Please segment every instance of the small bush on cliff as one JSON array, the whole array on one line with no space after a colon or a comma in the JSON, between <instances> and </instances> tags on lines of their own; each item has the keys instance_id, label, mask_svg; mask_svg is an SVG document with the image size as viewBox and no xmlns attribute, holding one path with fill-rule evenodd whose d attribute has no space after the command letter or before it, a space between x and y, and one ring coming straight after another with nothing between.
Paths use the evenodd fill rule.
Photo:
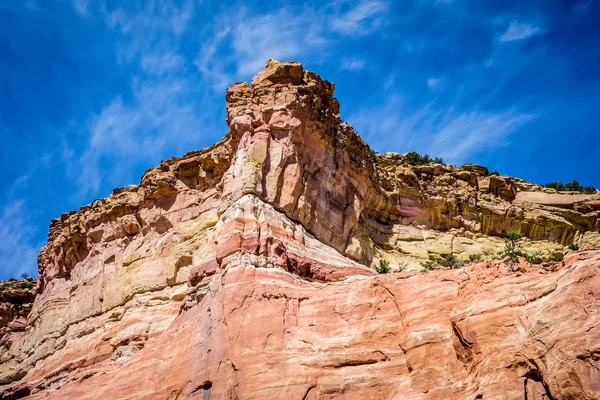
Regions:
<instances>
[{"instance_id":1,"label":"small bush on cliff","mask_svg":"<svg viewBox=\"0 0 600 400\"><path fill-rule=\"evenodd\" d=\"M436 270L440 268L441 267L437 262L429 260L425 261L420 264L423 266L422 272L426 272Z\"/></svg>"},{"instance_id":2,"label":"small bush on cliff","mask_svg":"<svg viewBox=\"0 0 600 400\"><path fill-rule=\"evenodd\" d=\"M442 266L447 267L445 268L455 269L463 267L465 264L464 262L457 259L455 255L451 253L446 256L442 262Z\"/></svg>"},{"instance_id":3,"label":"small bush on cliff","mask_svg":"<svg viewBox=\"0 0 600 400\"><path fill-rule=\"evenodd\" d=\"M545 185L545 187L554 189L558 191L567 191L580 192L588 194L596 194L596 188L592 186L588 186L584 187L576 180L572 180L574 181L568 183L558 182L552 182Z\"/></svg>"},{"instance_id":4,"label":"small bush on cliff","mask_svg":"<svg viewBox=\"0 0 600 400\"><path fill-rule=\"evenodd\" d=\"M505 247L503 253L504 256L508 258L511 269L518 261L518 257L522 255L522 251L520 245L519 247L518 241L522 238L522 234L518 232L513 230L509 230L506 235L505 240Z\"/></svg>"},{"instance_id":5,"label":"small bush on cliff","mask_svg":"<svg viewBox=\"0 0 600 400\"><path fill-rule=\"evenodd\" d=\"M440 164L442 165L446 165L442 158L437 157L433 158L426 154L422 156L416 152L413 151L406 154L405 161L410 165L415 166L422 165L426 165L432 163Z\"/></svg>"},{"instance_id":6,"label":"small bush on cliff","mask_svg":"<svg viewBox=\"0 0 600 400\"><path fill-rule=\"evenodd\" d=\"M378 265L375 266L375 270L380 274L386 274L390 272L391 272L389 261L382 259L380 259Z\"/></svg>"},{"instance_id":7,"label":"small bush on cliff","mask_svg":"<svg viewBox=\"0 0 600 400\"><path fill-rule=\"evenodd\" d=\"M467 165L467 166L462 167L461 170L469 172L473 172L474 170L472 166Z\"/></svg>"},{"instance_id":8,"label":"small bush on cliff","mask_svg":"<svg viewBox=\"0 0 600 400\"><path fill-rule=\"evenodd\" d=\"M409 261L406 261L406 260L402 262L398 265L398 272L402 272L406 271L409 265Z\"/></svg>"},{"instance_id":9,"label":"small bush on cliff","mask_svg":"<svg viewBox=\"0 0 600 400\"><path fill-rule=\"evenodd\" d=\"M499 176L499 172L496 170L495 170L491 172L487 175L492 176Z\"/></svg>"},{"instance_id":10,"label":"small bush on cliff","mask_svg":"<svg viewBox=\"0 0 600 400\"><path fill-rule=\"evenodd\" d=\"M528 253L524 254L524 256L527 262L531 264L540 264L544 262L544 258L542 253L540 252L534 252L532 253Z\"/></svg>"},{"instance_id":11,"label":"small bush on cliff","mask_svg":"<svg viewBox=\"0 0 600 400\"><path fill-rule=\"evenodd\" d=\"M470 254L469 257L470 261L473 262L478 261L483 259L481 258L483 258L481 254Z\"/></svg>"},{"instance_id":12,"label":"small bush on cliff","mask_svg":"<svg viewBox=\"0 0 600 400\"><path fill-rule=\"evenodd\" d=\"M22 289L30 290L34 288L34 287L33 283L29 282L23 282L19 284L19 288Z\"/></svg>"},{"instance_id":13,"label":"small bush on cliff","mask_svg":"<svg viewBox=\"0 0 600 400\"><path fill-rule=\"evenodd\" d=\"M377 154L374 150L369 148L370 156L373 162L373 163L377 163Z\"/></svg>"},{"instance_id":14,"label":"small bush on cliff","mask_svg":"<svg viewBox=\"0 0 600 400\"><path fill-rule=\"evenodd\" d=\"M573 243L569 245L569 249L573 251L579 251L579 247L577 243Z\"/></svg>"}]
</instances>

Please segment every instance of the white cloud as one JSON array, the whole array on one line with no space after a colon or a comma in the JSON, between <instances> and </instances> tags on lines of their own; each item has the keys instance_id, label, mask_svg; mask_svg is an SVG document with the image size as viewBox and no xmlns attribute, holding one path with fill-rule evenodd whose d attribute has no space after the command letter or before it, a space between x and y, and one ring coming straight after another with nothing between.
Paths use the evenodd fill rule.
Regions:
<instances>
[{"instance_id":1,"label":"white cloud","mask_svg":"<svg viewBox=\"0 0 600 400\"><path fill-rule=\"evenodd\" d=\"M373 1L364 0L358 2L354 7L344 12L340 12L333 16L330 23L333 30L341 33L353 35L360 35L365 34L375 29L381 25L384 15L388 8L387 3L380 1L373 0Z\"/></svg>"},{"instance_id":2,"label":"white cloud","mask_svg":"<svg viewBox=\"0 0 600 400\"><path fill-rule=\"evenodd\" d=\"M73 3L74 8L77 13L81 16L88 16L90 12L88 8L89 4L89 0L74 0Z\"/></svg>"},{"instance_id":3,"label":"white cloud","mask_svg":"<svg viewBox=\"0 0 600 400\"><path fill-rule=\"evenodd\" d=\"M158 58L162 58L162 54L174 54L178 53L180 35L188 28L189 21L194 17L193 3L189 0L179 7L172 3L164 3L157 0L152 0L136 4L137 7L118 8L114 10L108 11L103 7L101 8L105 23L110 28L124 35L118 42L116 50L119 61L127 63L140 61L141 58L150 54ZM132 2L128 2L124 6L131 6Z\"/></svg>"},{"instance_id":4,"label":"white cloud","mask_svg":"<svg viewBox=\"0 0 600 400\"><path fill-rule=\"evenodd\" d=\"M510 24L506 32L502 34L498 39L503 42L507 42L526 39L541 33L541 29L539 27L529 24L514 21L510 23Z\"/></svg>"},{"instance_id":5,"label":"white cloud","mask_svg":"<svg viewBox=\"0 0 600 400\"><path fill-rule=\"evenodd\" d=\"M575 4L574 8L573 6L573 11L578 12L584 12L589 9L592 4L592 0L586 0L588 1L583 1Z\"/></svg>"},{"instance_id":6,"label":"white cloud","mask_svg":"<svg viewBox=\"0 0 600 400\"><path fill-rule=\"evenodd\" d=\"M37 276L37 257L39 250L43 243L31 244L34 233L34 229L28 218L28 211L25 206L25 202L21 199L17 199L7 204L0 212L0 259L2 263L0 267L1 274L11 275L18 278L23 273L27 273L33 276Z\"/></svg>"},{"instance_id":7,"label":"white cloud","mask_svg":"<svg viewBox=\"0 0 600 400\"><path fill-rule=\"evenodd\" d=\"M214 81L214 89L221 90L233 81L250 78L264 67L264 62L270 58L281 60L297 60L303 57L311 57L314 63L326 58L326 52L335 49L336 41L346 35L360 36L368 34L385 22L387 2L368 0L360 0L347 9L342 9L333 2L320 8L288 5L269 13L257 14L242 7L233 12L229 10L225 13L217 15L211 23L212 32L207 35L212 39L203 44L194 63L206 79ZM353 65L347 64L355 70L363 66L359 60Z\"/></svg>"},{"instance_id":8,"label":"white cloud","mask_svg":"<svg viewBox=\"0 0 600 400\"><path fill-rule=\"evenodd\" d=\"M137 65L142 69L131 76L131 85L124 93L115 95L110 102L97 112L90 116L83 129L86 139L82 150L76 155L65 145L61 151L67 170L76 175L79 189L79 199L88 199L103 189L137 182L138 176L131 176L138 165L150 166L167 157L187 150L200 143L207 145L203 140L203 131L211 129L213 124L205 121L217 112L205 99L200 80L185 68L185 59L179 52L180 35L185 31L194 12L192 4L189 0L179 7L155 1L141 3L140 7L132 9L119 8L108 12L103 8L104 21L108 27L122 34L115 50L121 62ZM212 129L213 139L224 133L216 129Z\"/></svg>"},{"instance_id":9,"label":"white cloud","mask_svg":"<svg viewBox=\"0 0 600 400\"><path fill-rule=\"evenodd\" d=\"M78 183L83 197L97 193L104 179L112 186L124 183L123 178L138 179L129 175L135 164L142 162L152 163L176 152L188 150L191 145L201 140L204 129L212 127L202 119L214 112L208 107L200 111L200 103L191 98L191 88L198 87L195 83L182 78L135 81L132 86L134 99L126 104L121 97L117 97L90 120L88 127L89 141L79 159ZM220 134L216 128L213 134Z\"/></svg>"},{"instance_id":10,"label":"white cloud","mask_svg":"<svg viewBox=\"0 0 600 400\"><path fill-rule=\"evenodd\" d=\"M441 82L442 81L438 78L429 78L427 82L428 87L433 90L437 89L439 86Z\"/></svg>"},{"instance_id":11,"label":"white cloud","mask_svg":"<svg viewBox=\"0 0 600 400\"><path fill-rule=\"evenodd\" d=\"M297 18L287 9L283 9L276 13L263 15L252 18L248 17L244 18L245 23L236 24L231 31L231 44L238 58L237 65L237 72L245 76L256 73L262 69L266 60L270 58L285 60L295 57L302 53L306 44L299 32L304 31L310 33L314 28L302 15Z\"/></svg>"},{"instance_id":12,"label":"white cloud","mask_svg":"<svg viewBox=\"0 0 600 400\"><path fill-rule=\"evenodd\" d=\"M170 52L160 52L156 53L141 56L141 65L145 72L155 75L163 75L169 72L172 72L182 68L185 62L182 56L178 54Z\"/></svg>"},{"instance_id":13,"label":"white cloud","mask_svg":"<svg viewBox=\"0 0 600 400\"><path fill-rule=\"evenodd\" d=\"M497 112L484 111L476 108L472 111L457 113L451 109L435 109L432 104L415 111L409 111L404 108L402 98L392 95L384 106L376 108L364 108L347 119L364 139L377 150L405 152L416 151L438 157L443 157L446 161L459 164L469 160L474 154L509 144L509 136L517 129L533 119L535 115L520 112L514 109Z\"/></svg>"},{"instance_id":14,"label":"white cloud","mask_svg":"<svg viewBox=\"0 0 600 400\"><path fill-rule=\"evenodd\" d=\"M352 71L358 71L362 70L365 66L365 61L360 59L343 59L342 62L341 69Z\"/></svg>"},{"instance_id":15,"label":"white cloud","mask_svg":"<svg viewBox=\"0 0 600 400\"><path fill-rule=\"evenodd\" d=\"M429 154L437 155L457 163L462 163L468 160L469 156L483 150L508 145L508 136L516 129L533 119L535 115L527 114L521 114L514 110L510 110L497 113L488 112L477 110L456 115L452 112L448 112L434 128L433 133L430 138L430 145L426 148Z\"/></svg>"}]
</instances>

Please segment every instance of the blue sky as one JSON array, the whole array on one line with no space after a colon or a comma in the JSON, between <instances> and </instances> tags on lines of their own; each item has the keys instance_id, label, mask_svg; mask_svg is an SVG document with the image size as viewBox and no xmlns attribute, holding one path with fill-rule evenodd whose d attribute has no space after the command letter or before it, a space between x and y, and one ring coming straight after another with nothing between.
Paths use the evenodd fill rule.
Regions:
<instances>
[{"instance_id":1,"label":"blue sky","mask_svg":"<svg viewBox=\"0 0 600 400\"><path fill-rule=\"evenodd\" d=\"M600 186L600 68L600 5L598 1L508 0L497 1L437 0L393 1L378 0L294 2L290 1L222 1L0 0L0 167L3 175L0 190L0 279L37 273L36 256L44 242L52 218L111 193L112 188L138 182L143 171L161 160L210 145L226 134L224 91L231 83L252 78L268 58L302 61L304 66L336 84L336 95L341 104L341 114L376 151L413 151L442 157L450 163L476 162L505 173L536 182L578 179L582 184Z\"/></svg>"}]
</instances>

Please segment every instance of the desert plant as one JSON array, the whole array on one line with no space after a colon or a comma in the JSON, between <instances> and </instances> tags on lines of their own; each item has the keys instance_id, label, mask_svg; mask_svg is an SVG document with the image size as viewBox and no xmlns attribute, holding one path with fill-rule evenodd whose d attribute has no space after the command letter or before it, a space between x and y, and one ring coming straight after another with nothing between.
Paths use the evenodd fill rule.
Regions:
<instances>
[{"instance_id":1,"label":"desert plant","mask_svg":"<svg viewBox=\"0 0 600 400\"><path fill-rule=\"evenodd\" d=\"M471 254L470 253L469 258L471 262L482 260L482 258L483 258L481 254Z\"/></svg>"},{"instance_id":2,"label":"desert plant","mask_svg":"<svg viewBox=\"0 0 600 400\"><path fill-rule=\"evenodd\" d=\"M569 245L569 249L573 251L579 251L579 247L577 243L573 243Z\"/></svg>"},{"instance_id":3,"label":"desert plant","mask_svg":"<svg viewBox=\"0 0 600 400\"><path fill-rule=\"evenodd\" d=\"M469 172L473 172L474 170L472 166L468 165L467 166L463 166L461 169L461 170Z\"/></svg>"},{"instance_id":4,"label":"desert plant","mask_svg":"<svg viewBox=\"0 0 600 400\"><path fill-rule=\"evenodd\" d=\"M27 279L31 276L27 273L22 273L21 276L22 279Z\"/></svg>"},{"instance_id":5,"label":"desert plant","mask_svg":"<svg viewBox=\"0 0 600 400\"><path fill-rule=\"evenodd\" d=\"M440 268L440 266L437 262L429 260L428 260L421 263L422 267L423 267L422 272L426 272L435 270Z\"/></svg>"},{"instance_id":6,"label":"desert plant","mask_svg":"<svg viewBox=\"0 0 600 400\"><path fill-rule=\"evenodd\" d=\"M25 289L29 290L34 288L34 284L30 282L23 282L19 284L19 288L21 289Z\"/></svg>"},{"instance_id":7,"label":"desert plant","mask_svg":"<svg viewBox=\"0 0 600 400\"><path fill-rule=\"evenodd\" d=\"M373 149L369 148L369 150L370 156L373 162L373 163L377 163L377 154Z\"/></svg>"},{"instance_id":8,"label":"desert plant","mask_svg":"<svg viewBox=\"0 0 600 400\"><path fill-rule=\"evenodd\" d=\"M499 172L496 170L495 170L491 172L487 175L492 176L499 176Z\"/></svg>"},{"instance_id":9,"label":"desert plant","mask_svg":"<svg viewBox=\"0 0 600 400\"><path fill-rule=\"evenodd\" d=\"M446 267L447 268L454 269L463 267L465 264L464 262L457 259L455 255L451 253L446 256L442 262L442 266Z\"/></svg>"},{"instance_id":10,"label":"desert plant","mask_svg":"<svg viewBox=\"0 0 600 400\"><path fill-rule=\"evenodd\" d=\"M561 251L553 251L549 256L549 261L555 262L559 262L563 260L564 256L563 252Z\"/></svg>"},{"instance_id":11,"label":"desert plant","mask_svg":"<svg viewBox=\"0 0 600 400\"><path fill-rule=\"evenodd\" d=\"M438 157L432 158L426 154L422 156L416 152L413 151L406 154L405 159L406 163L410 165L416 166L421 165L426 165L432 163L440 164L445 165L443 159Z\"/></svg>"},{"instance_id":12,"label":"desert plant","mask_svg":"<svg viewBox=\"0 0 600 400\"><path fill-rule=\"evenodd\" d=\"M518 232L513 230L509 230L506 235L505 240L505 247L503 253L504 256L508 258L509 264L513 270L514 264L518 263L518 258L522 255L522 251L518 243L518 241L522 238L522 234Z\"/></svg>"},{"instance_id":13,"label":"desert plant","mask_svg":"<svg viewBox=\"0 0 600 400\"><path fill-rule=\"evenodd\" d=\"M580 192L588 194L595 194L597 189L593 186L587 186L585 187L576 180L572 181L567 183L559 182L552 182L545 185L545 187L554 189L558 191L567 191Z\"/></svg>"},{"instance_id":14,"label":"desert plant","mask_svg":"<svg viewBox=\"0 0 600 400\"><path fill-rule=\"evenodd\" d=\"M541 252L534 252L532 253L527 253L523 254L527 262L531 264L540 264L544 261L543 256Z\"/></svg>"},{"instance_id":15,"label":"desert plant","mask_svg":"<svg viewBox=\"0 0 600 400\"><path fill-rule=\"evenodd\" d=\"M407 260L403 260L398 266L398 272L402 272L406 271L409 265L409 261Z\"/></svg>"},{"instance_id":16,"label":"desert plant","mask_svg":"<svg viewBox=\"0 0 600 400\"><path fill-rule=\"evenodd\" d=\"M390 272L391 270L389 263L389 261L382 259L380 259L378 264L375 266L375 270L380 274L385 274Z\"/></svg>"}]
</instances>

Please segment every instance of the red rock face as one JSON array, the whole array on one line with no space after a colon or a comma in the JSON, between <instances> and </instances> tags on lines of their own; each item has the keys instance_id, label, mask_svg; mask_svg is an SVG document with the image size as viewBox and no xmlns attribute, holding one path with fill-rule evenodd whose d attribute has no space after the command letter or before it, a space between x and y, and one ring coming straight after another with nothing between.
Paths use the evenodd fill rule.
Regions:
<instances>
[{"instance_id":1,"label":"red rock face","mask_svg":"<svg viewBox=\"0 0 600 400\"><path fill-rule=\"evenodd\" d=\"M53 221L47 247L41 250L37 295L30 314L20 328L6 332L0 344L0 398L75 399L600 399L599 265L597 196L567 198L508 177L487 177L483 167L460 171L443 165L409 166L400 155L375 155L348 125L339 120L339 105L333 97L333 85L295 63L270 62L251 82L236 84L227 91L229 135L210 148L166 161L145 173L140 185L116 190L113 195ZM550 269L522 263L513 268L490 258L462 268L421 272L410 270L379 276L368 266L376 259L436 259L452 254L464 258L504 244L488 234L502 234L508 229L517 229L529 238L523 245L557 249L575 240L592 250L570 255Z\"/></svg>"}]
</instances>

